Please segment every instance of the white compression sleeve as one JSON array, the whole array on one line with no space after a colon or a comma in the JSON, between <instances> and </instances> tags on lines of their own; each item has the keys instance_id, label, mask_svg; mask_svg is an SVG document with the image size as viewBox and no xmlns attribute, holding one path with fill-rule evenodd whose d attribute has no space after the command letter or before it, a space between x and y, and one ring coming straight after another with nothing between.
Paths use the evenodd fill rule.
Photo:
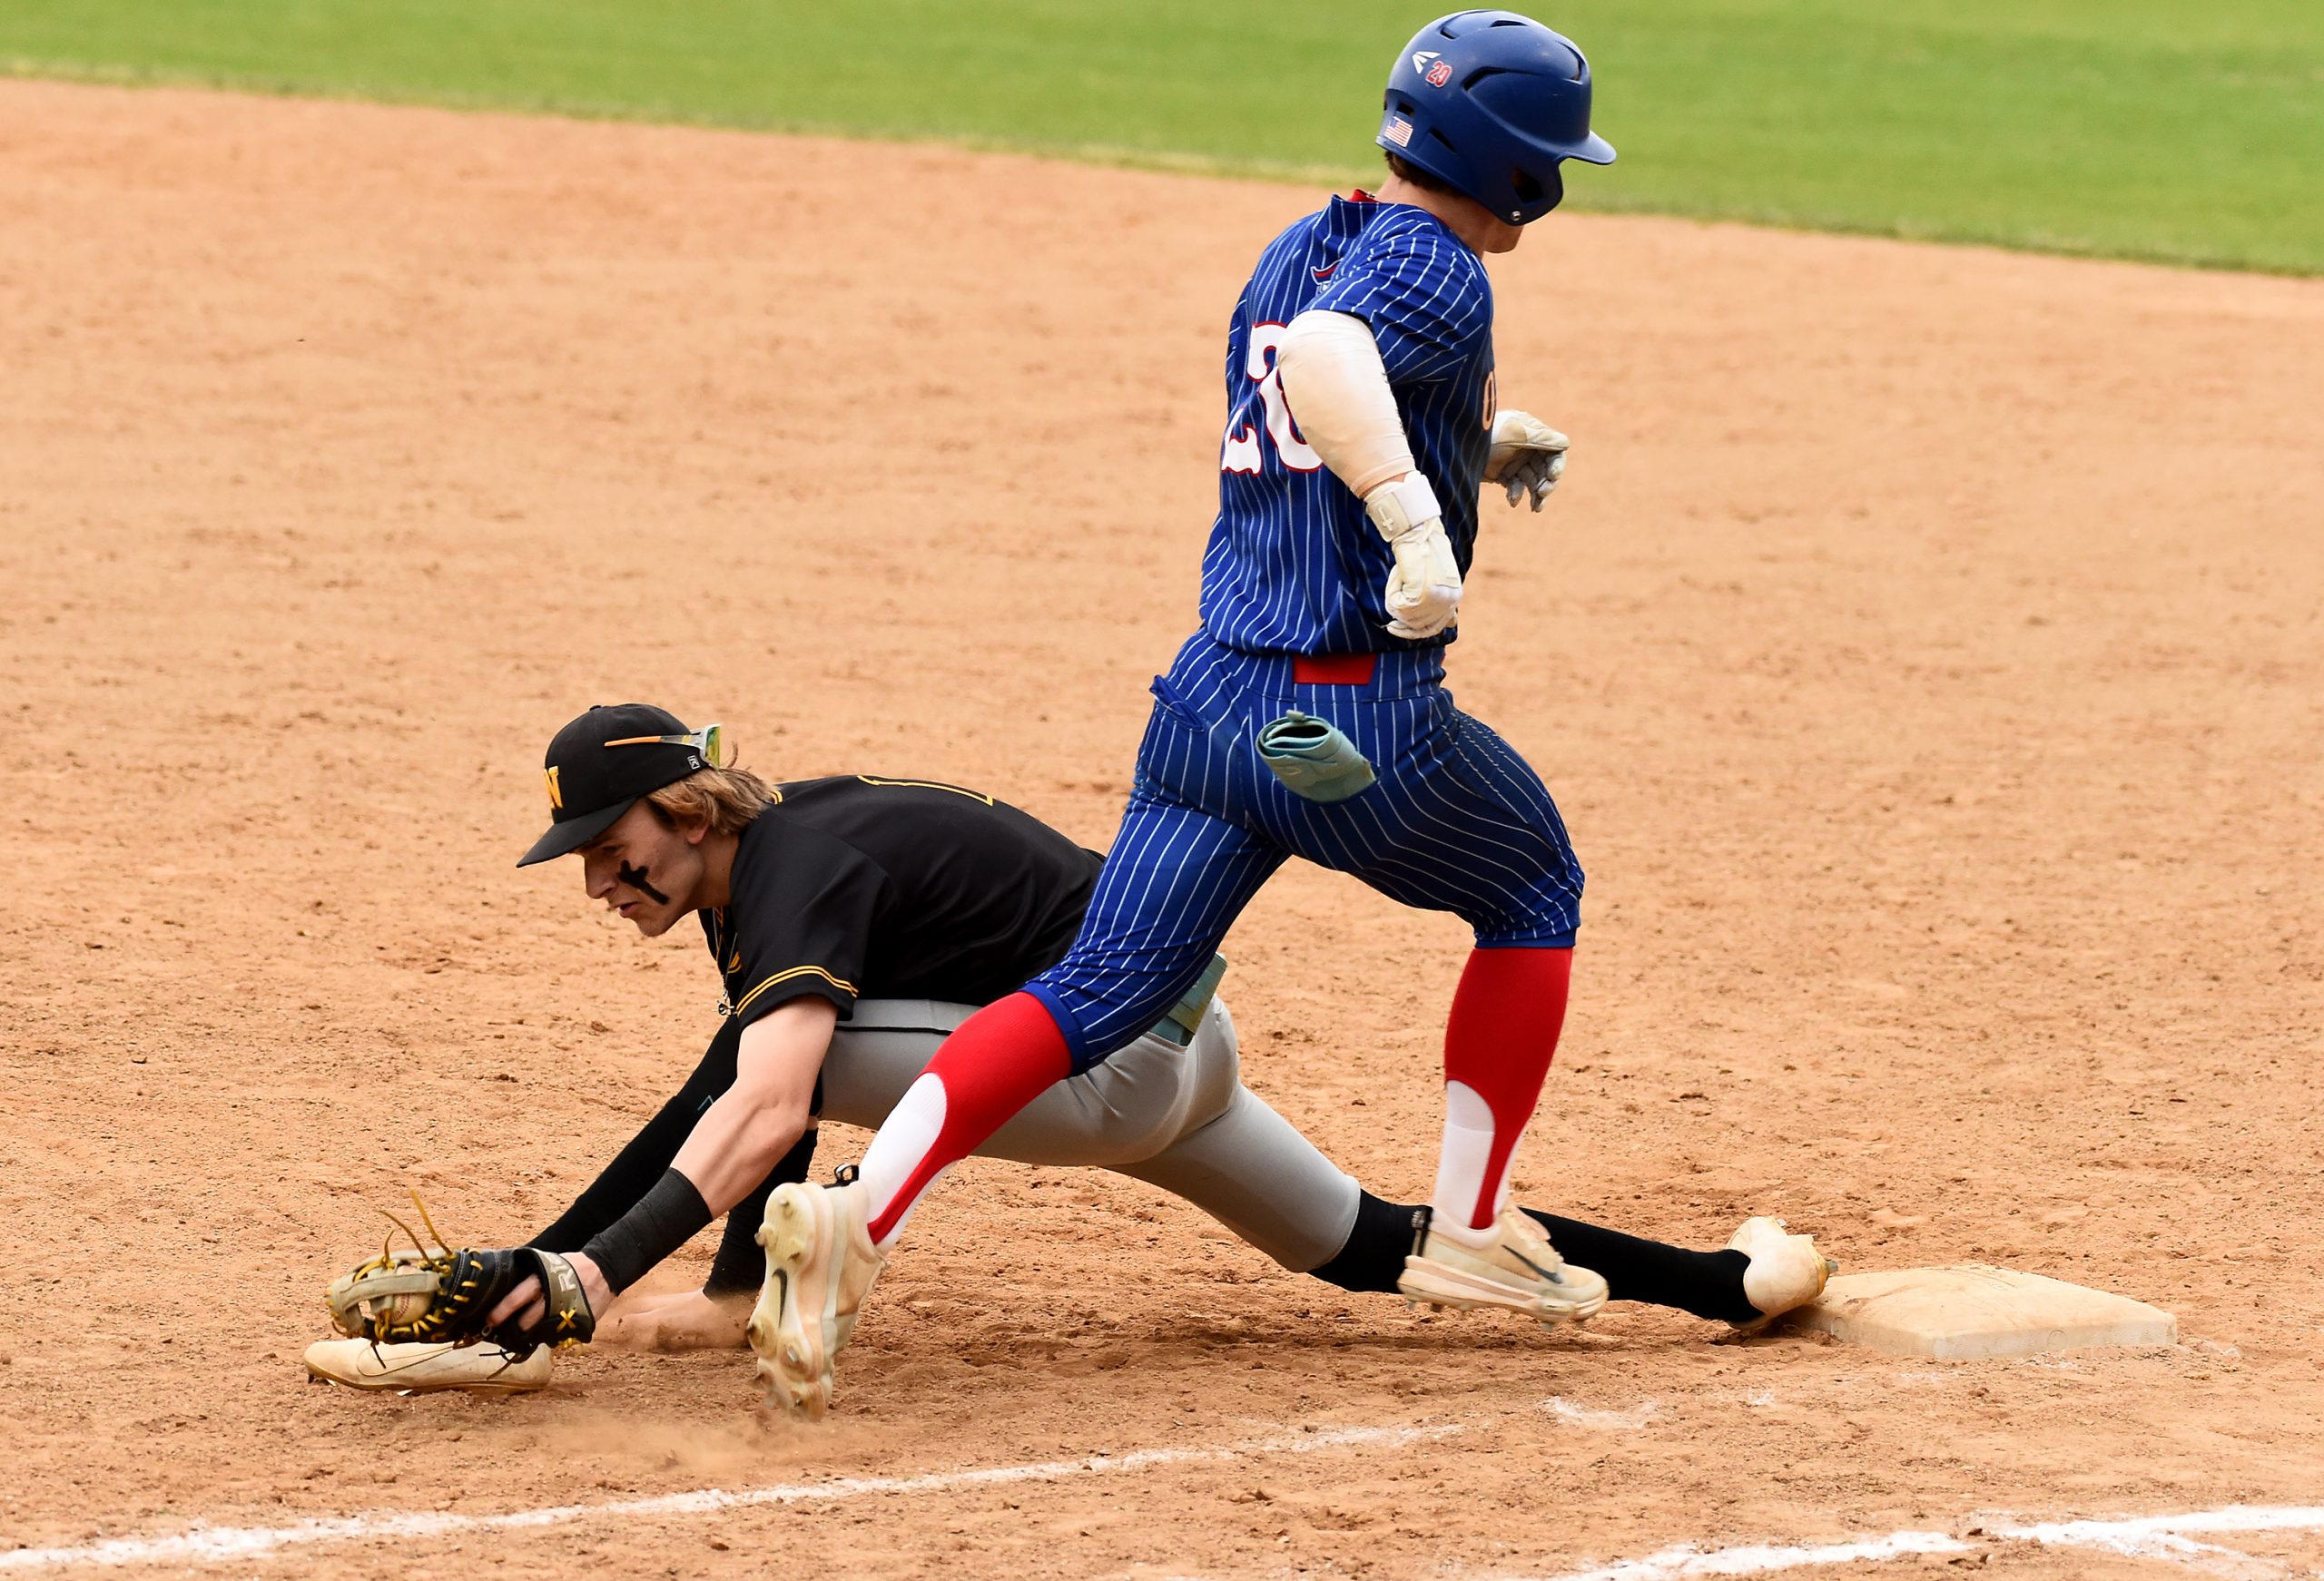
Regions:
<instances>
[{"instance_id":1,"label":"white compression sleeve","mask_svg":"<svg viewBox=\"0 0 2324 1581\"><path fill-rule=\"evenodd\" d=\"M1415 465L1374 335L1364 319L1348 314L1311 310L1295 315L1277 348L1275 365L1285 397L1302 436L1331 471L1359 497L1367 497L1377 486L1414 471Z\"/></svg>"}]
</instances>

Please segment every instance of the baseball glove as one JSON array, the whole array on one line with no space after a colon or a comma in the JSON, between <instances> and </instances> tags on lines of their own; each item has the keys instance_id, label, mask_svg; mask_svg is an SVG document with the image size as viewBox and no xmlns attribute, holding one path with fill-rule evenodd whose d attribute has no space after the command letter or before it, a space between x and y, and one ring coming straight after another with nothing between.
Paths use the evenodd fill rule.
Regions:
<instances>
[{"instance_id":1,"label":"baseball glove","mask_svg":"<svg viewBox=\"0 0 2324 1581\"><path fill-rule=\"evenodd\" d=\"M505 1250L447 1250L422 1206L421 1217L437 1243L432 1250L391 1214L388 1217L414 1242L408 1249L383 1244L382 1253L331 1282L326 1294L334 1328L342 1335L389 1343L438 1342L463 1345L489 1341L518 1354L535 1346L586 1342L594 1333L594 1317L575 1270L558 1254L527 1247ZM493 1326L488 1316L503 1298L528 1278L537 1278L546 1298L544 1311L528 1325L517 1317Z\"/></svg>"}]
</instances>

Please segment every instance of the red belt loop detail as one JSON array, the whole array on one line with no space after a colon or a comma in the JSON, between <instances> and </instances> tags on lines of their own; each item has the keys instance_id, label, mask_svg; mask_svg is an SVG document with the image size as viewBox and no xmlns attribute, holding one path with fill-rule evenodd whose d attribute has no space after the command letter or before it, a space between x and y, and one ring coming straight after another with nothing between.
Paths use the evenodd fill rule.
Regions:
<instances>
[{"instance_id":1,"label":"red belt loop detail","mask_svg":"<svg viewBox=\"0 0 2324 1581\"><path fill-rule=\"evenodd\" d=\"M1378 655L1374 653L1330 655L1294 655L1292 678L1295 684L1368 685L1374 678Z\"/></svg>"}]
</instances>

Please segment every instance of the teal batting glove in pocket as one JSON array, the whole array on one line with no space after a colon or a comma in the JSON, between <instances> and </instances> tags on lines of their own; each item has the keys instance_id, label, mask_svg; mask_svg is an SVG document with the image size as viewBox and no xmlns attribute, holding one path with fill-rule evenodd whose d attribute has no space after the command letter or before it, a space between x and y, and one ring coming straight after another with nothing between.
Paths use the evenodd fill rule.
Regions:
<instances>
[{"instance_id":1,"label":"teal batting glove in pocket","mask_svg":"<svg viewBox=\"0 0 2324 1581\"><path fill-rule=\"evenodd\" d=\"M1223 956L1215 954L1208 967L1187 991L1147 1036L1158 1036L1182 1049L1190 1046L1207 1013L1228 964Z\"/></svg>"},{"instance_id":2,"label":"teal batting glove in pocket","mask_svg":"<svg viewBox=\"0 0 2324 1581\"><path fill-rule=\"evenodd\" d=\"M1374 769L1345 734L1331 723L1293 710L1262 728L1256 737L1256 750L1268 769L1293 792L1310 800L1327 803L1347 800L1376 782Z\"/></svg>"}]
</instances>

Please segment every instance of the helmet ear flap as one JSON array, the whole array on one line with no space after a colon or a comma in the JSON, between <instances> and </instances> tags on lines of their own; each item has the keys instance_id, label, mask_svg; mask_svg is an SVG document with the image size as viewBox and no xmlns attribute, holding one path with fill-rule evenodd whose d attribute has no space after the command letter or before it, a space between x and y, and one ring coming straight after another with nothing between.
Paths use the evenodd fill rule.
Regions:
<instances>
[{"instance_id":1,"label":"helmet ear flap","mask_svg":"<svg viewBox=\"0 0 2324 1581\"><path fill-rule=\"evenodd\" d=\"M1522 167L1513 168L1511 172L1511 183L1521 203L1529 209L1537 207L1541 214L1558 208L1564 194L1561 166L1554 162L1547 166L1545 182Z\"/></svg>"}]
</instances>

